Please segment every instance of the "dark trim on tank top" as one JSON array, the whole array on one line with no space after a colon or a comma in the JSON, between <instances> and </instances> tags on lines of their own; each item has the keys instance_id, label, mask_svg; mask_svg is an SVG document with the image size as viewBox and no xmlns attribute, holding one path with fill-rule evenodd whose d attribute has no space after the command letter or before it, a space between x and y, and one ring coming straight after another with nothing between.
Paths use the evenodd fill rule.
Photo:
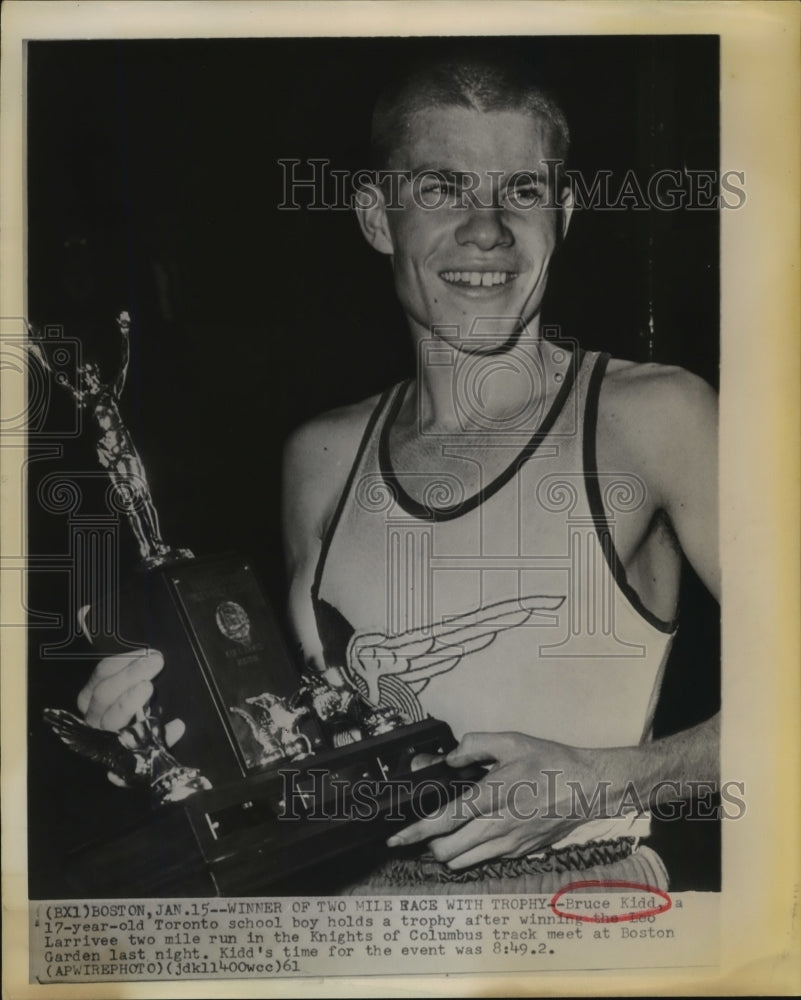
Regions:
<instances>
[{"instance_id":1,"label":"dark trim on tank top","mask_svg":"<svg viewBox=\"0 0 801 1000\"><path fill-rule=\"evenodd\" d=\"M490 483L472 496L458 504L442 508L430 507L418 502L404 490L392 466L389 451L389 433L401 407L411 380L405 383L393 402L380 431L378 450L378 461L379 471L385 484L405 512L419 519L431 522L442 522L451 520L470 512L497 493L512 479L535 452L552 428L576 382L577 375L586 353L577 347L573 352L566 376L541 424L511 463Z\"/></svg>"},{"instance_id":2,"label":"dark trim on tank top","mask_svg":"<svg viewBox=\"0 0 801 1000\"><path fill-rule=\"evenodd\" d=\"M345 505L350 494L354 479L366 448L371 438L379 417L384 410L393 391L397 391L399 385L384 391L370 416L363 433L355 457L333 515L324 535L323 540L318 558L311 590L313 599L318 598L326 558Z\"/></svg>"},{"instance_id":3,"label":"dark trim on tank top","mask_svg":"<svg viewBox=\"0 0 801 1000\"><path fill-rule=\"evenodd\" d=\"M637 613L656 629L664 633L673 633L677 627L678 616L671 621L662 620L645 606L636 590L629 584L625 568L617 552L604 510L598 475L596 443L600 390L610 358L608 353L600 354L590 377L586 399L583 434L583 459L585 488L592 517L602 552L617 585Z\"/></svg>"}]
</instances>

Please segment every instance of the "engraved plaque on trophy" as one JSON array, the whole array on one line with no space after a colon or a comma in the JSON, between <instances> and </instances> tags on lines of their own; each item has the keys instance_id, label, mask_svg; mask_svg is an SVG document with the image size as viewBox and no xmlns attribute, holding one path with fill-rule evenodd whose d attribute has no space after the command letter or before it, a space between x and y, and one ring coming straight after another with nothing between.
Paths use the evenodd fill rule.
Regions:
<instances>
[{"instance_id":1,"label":"engraved plaque on trophy","mask_svg":"<svg viewBox=\"0 0 801 1000\"><path fill-rule=\"evenodd\" d=\"M410 724L396 711L372 705L337 669L306 673L292 660L279 623L247 559L234 553L202 557L164 542L144 467L119 408L129 360L131 319L125 311L117 317L122 359L114 380L105 380L97 363L79 365L74 383L61 374L56 379L90 417L98 461L108 474L138 546L140 566L119 589L81 611L81 626L100 657L143 646L162 651L166 665L154 681L155 696L143 712L119 733L96 730L68 711L47 708L44 718L56 735L75 751L102 764L126 784L149 788L151 804L135 827L85 846L65 859L78 894L93 895L253 893L269 887L277 880L367 844L377 851L390 830L440 801L483 773L477 768L455 771L440 763L415 770L414 756L446 753L456 744L448 725L433 718ZM162 724L179 717L187 727L176 747L166 747ZM44 342L31 330L31 348L51 374Z\"/></svg>"}]
</instances>

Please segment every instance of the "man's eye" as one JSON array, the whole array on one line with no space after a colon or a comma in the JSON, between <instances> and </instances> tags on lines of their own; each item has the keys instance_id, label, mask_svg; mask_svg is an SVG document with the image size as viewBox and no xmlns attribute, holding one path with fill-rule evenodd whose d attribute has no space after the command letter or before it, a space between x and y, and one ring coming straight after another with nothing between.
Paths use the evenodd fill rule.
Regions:
<instances>
[{"instance_id":1,"label":"man's eye","mask_svg":"<svg viewBox=\"0 0 801 1000\"><path fill-rule=\"evenodd\" d=\"M422 194L445 195L454 195L457 191L457 187L456 182L440 180L432 180L424 183L421 188Z\"/></svg>"},{"instance_id":2,"label":"man's eye","mask_svg":"<svg viewBox=\"0 0 801 1000\"><path fill-rule=\"evenodd\" d=\"M539 185L531 183L529 184L519 184L507 191L507 198L510 204L514 207L530 207L537 204L542 199L542 191Z\"/></svg>"}]
</instances>

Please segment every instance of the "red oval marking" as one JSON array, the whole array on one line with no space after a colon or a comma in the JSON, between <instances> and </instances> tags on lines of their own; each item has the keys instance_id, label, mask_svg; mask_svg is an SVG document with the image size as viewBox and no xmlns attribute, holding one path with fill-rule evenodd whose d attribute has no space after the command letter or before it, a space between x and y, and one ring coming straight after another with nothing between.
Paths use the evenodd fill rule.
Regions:
<instances>
[{"instance_id":1,"label":"red oval marking","mask_svg":"<svg viewBox=\"0 0 801 1000\"><path fill-rule=\"evenodd\" d=\"M658 888L641 883L613 880L586 880L568 883L555 893L550 902L551 909L558 916L568 919L596 923L612 923L636 920L661 914L669 910L673 903L668 893ZM597 913L586 915L560 909L557 905L558 900L565 894L587 888L603 888L626 889L659 896L666 901L661 906L640 910L634 909L630 912L609 915Z\"/></svg>"}]
</instances>

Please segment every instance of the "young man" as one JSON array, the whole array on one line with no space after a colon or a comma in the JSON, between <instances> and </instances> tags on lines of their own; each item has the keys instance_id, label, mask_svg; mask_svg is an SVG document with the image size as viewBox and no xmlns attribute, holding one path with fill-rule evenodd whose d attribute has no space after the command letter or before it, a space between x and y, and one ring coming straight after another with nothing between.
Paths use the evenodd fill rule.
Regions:
<instances>
[{"instance_id":1,"label":"young man","mask_svg":"<svg viewBox=\"0 0 801 1000\"><path fill-rule=\"evenodd\" d=\"M540 310L551 260L569 227L573 202L553 165L567 156L568 128L558 105L514 69L472 59L417 70L381 97L374 118L372 136L384 177L359 191L356 209L367 242L389 259L418 357L416 377L375 398L319 417L296 432L286 447L284 489L290 618L307 660L319 669L338 665L371 702L396 707L410 720L429 714L448 720L461 743L447 758L455 766L481 761L491 769L468 800L415 823L389 841L403 856L351 891L551 891L576 878L620 879L666 888L668 877L656 853L638 844L649 828L641 807L662 783L681 796L689 780L718 777L717 720L652 743L650 730L666 659L675 633L681 550L717 597L715 399L704 382L682 370L610 359L541 335ZM89 722L116 729L148 695L160 658L103 661L78 700Z\"/></svg>"}]
</instances>

